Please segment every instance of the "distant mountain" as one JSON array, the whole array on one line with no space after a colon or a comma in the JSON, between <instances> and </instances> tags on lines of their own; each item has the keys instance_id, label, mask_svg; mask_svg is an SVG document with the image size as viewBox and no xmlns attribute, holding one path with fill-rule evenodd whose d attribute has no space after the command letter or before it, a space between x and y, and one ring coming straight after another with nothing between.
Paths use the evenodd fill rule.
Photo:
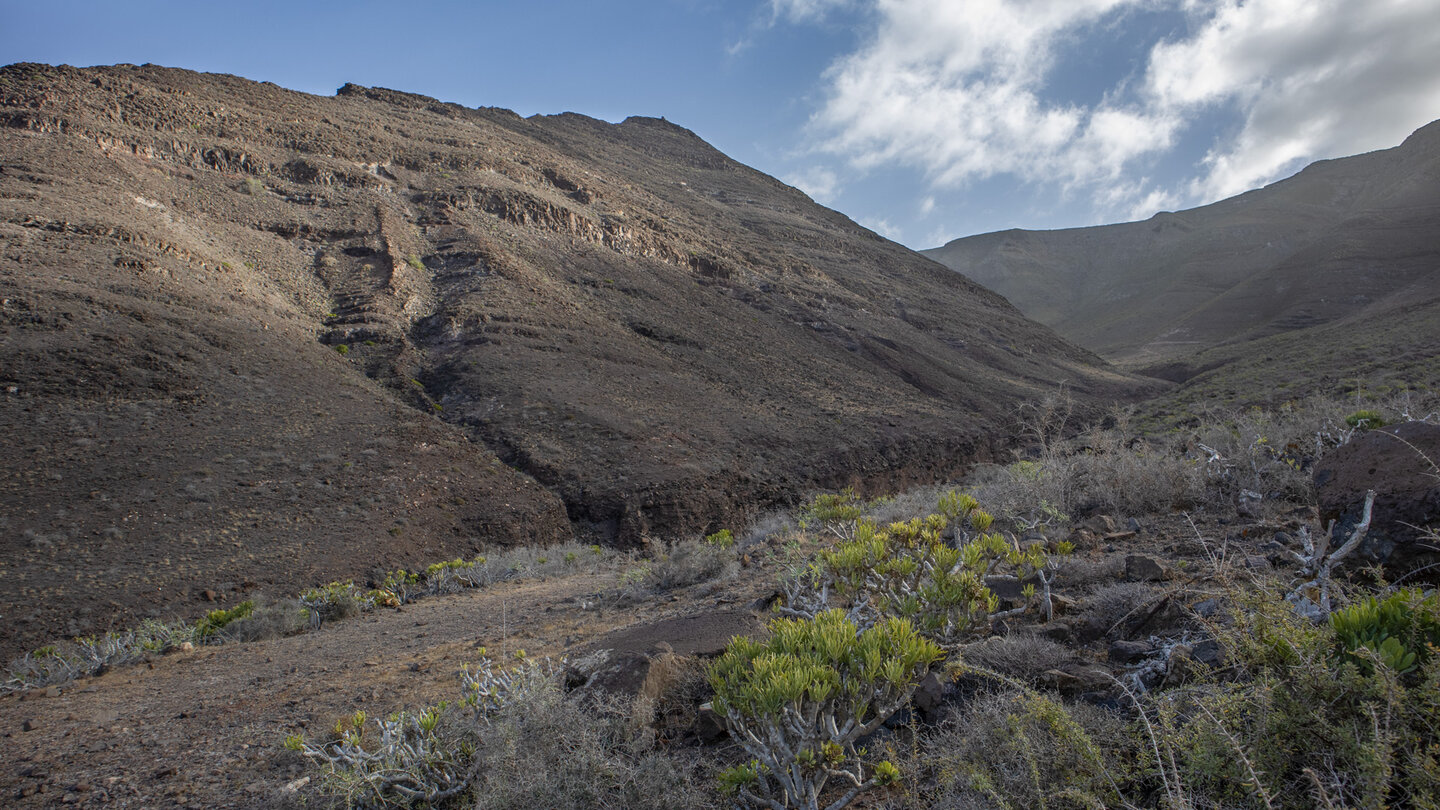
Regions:
<instances>
[{"instance_id":1,"label":"distant mountain","mask_svg":"<svg viewBox=\"0 0 1440 810\"><path fill-rule=\"evenodd\" d=\"M1023 316L1002 298L718 152L689 131L660 119L632 118L615 125L572 114L524 119L501 109L468 109L407 93L348 85L328 99L231 77L146 66L78 69L25 64L0 69L0 549L0 620L15 633L4 652L55 632L91 632L151 613L190 611L258 589L288 594L311 584L442 559L497 543L549 542L573 535L630 544L713 531L814 488L941 479L996 451L1017 406L1066 383L1081 401L1098 404L1135 389L1135 382Z\"/></svg>"},{"instance_id":2,"label":"distant mountain","mask_svg":"<svg viewBox=\"0 0 1440 810\"><path fill-rule=\"evenodd\" d=\"M1440 121L1420 129L1397 148L1313 164L1289 179L1205 207L1156 215L1147 221L1054 231L1012 230L956 240L924 253L1007 297L1028 315L1056 329L1062 335L1123 365L1180 381L1232 362L1260 363L1278 347L1292 346L1307 357L1291 376L1314 364L1316 372L1344 377L1395 362L1424 366L1440 342ZM1378 331L1390 336L1358 353L1360 335ZM1329 370L1318 353L1338 353ZM1285 379L1287 366L1276 365L1276 382Z\"/></svg>"}]
</instances>

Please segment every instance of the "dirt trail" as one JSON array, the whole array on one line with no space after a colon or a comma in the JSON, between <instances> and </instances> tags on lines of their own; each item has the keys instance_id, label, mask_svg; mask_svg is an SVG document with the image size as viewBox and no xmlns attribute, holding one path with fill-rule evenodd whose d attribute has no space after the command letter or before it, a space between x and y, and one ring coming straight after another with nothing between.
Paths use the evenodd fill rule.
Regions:
<instances>
[{"instance_id":1,"label":"dirt trail","mask_svg":"<svg viewBox=\"0 0 1440 810\"><path fill-rule=\"evenodd\" d=\"M296 755L282 749L287 733L324 734L338 718L362 709L373 716L457 696L461 664L476 660L480 646L496 657L522 649L530 656L561 656L569 648L614 629L673 616L705 612L705 605L742 603L755 589L754 582L727 582L712 594L677 596L620 608L594 598L616 582L617 567L594 573L502 584L454 595L426 599L397 610L382 610L292 638L226 645L158 657L155 661L53 689L0 697L0 804L24 808L58 806L158 807L267 807L283 803L286 784L314 772Z\"/></svg>"}]
</instances>

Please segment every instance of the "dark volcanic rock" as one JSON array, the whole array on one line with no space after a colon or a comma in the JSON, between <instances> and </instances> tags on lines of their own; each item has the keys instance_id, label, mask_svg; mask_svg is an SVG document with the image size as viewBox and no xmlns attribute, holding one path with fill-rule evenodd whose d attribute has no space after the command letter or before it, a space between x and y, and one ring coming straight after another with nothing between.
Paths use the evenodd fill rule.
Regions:
<instances>
[{"instance_id":1,"label":"dark volcanic rock","mask_svg":"<svg viewBox=\"0 0 1440 810\"><path fill-rule=\"evenodd\" d=\"M1440 558L1440 548L1426 536L1426 529L1440 524L1440 473L1435 466L1440 457L1440 426L1419 422L1410 422L1367 432L1323 457L1315 466L1314 477L1322 525L1334 521L1332 549L1349 537L1361 519L1367 490L1376 492L1371 526L1353 562L1379 562L1400 571Z\"/></svg>"},{"instance_id":2,"label":"dark volcanic rock","mask_svg":"<svg viewBox=\"0 0 1440 810\"><path fill-rule=\"evenodd\" d=\"M752 612L731 610L666 620L618 630L570 652L565 678L572 687L594 696L615 695L633 697L646 682L654 656L665 653L687 656L713 657L720 654L734 636L758 636L764 634L764 625Z\"/></svg>"},{"instance_id":3,"label":"dark volcanic rock","mask_svg":"<svg viewBox=\"0 0 1440 810\"><path fill-rule=\"evenodd\" d=\"M412 94L348 85L330 99L228 77L146 66L87 68L16 65L0 70L0 530L8 566L0 583L0 613L16 631L0 652L48 637L62 614L85 603L119 627L144 614L196 609L190 583L243 579L280 593L382 567L409 566L495 544L560 540L575 529L609 543L707 532L821 486L891 487L944 478L991 454L1016 404L1065 384L1085 404L1133 390L1133 382L1023 317L1002 298L814 203L798 191L729 159L684 128L646 117L611 124L572 114L524 119L504 110L468 109Z\"/></svg>"},{"instance_id":4,"label":"dark volcanic rock","mask_svg":"<svg viewBox=\"0 0 1440 810\"><path fill-rule=\"evenodd\" d=\"M1125 565L1125 578L1130 581L1159 581L1167 578L1168 572L1163 563L1150 556L1138 554L1131 554L1126 556Z\"/></svg>"}]
</instances>

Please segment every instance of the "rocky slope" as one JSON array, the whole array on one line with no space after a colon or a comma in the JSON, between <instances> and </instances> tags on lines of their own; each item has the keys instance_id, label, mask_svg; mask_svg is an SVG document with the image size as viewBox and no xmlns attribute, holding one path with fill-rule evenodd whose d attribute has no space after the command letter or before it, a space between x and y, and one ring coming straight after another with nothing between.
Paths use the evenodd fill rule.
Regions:
<instances>
[{"instance_id":1,"label":"rocky slope","mask_svg":"<svg viewBox=\"0 0 1440 810\"><path fill-rule=\"evenodd\" d=\"M505 110L463 108L420 96L348 85L328 99L234 78L146 66L83 68L15 65L0 70L0 530L6 563L0 570L0 650L8 654L57 632L95 632L151 614L191 613L256 589L290 593L318 581L439 559L495 544L551 541L574 533L621 544L708 531L811 487L938 479L992 452L1016 405L1065 383L1085 403L1134 390L1134 382L1022 316L1003 299L723 155L683 128L652 118L610 124L571 114L523 119Z\"/></svg>"},{"instance_id":2,"label":"rocky slope","mask_svg":"<svg viewBox=\"0 0 1440 810\"><path fill-rule=\"evenodd\" d=\"M1118 363L1179 381L1236 360L1251 362L1310 344L1309 353L1342 353L1348 366L1329 368L1335 376L1355 375L1421 351L1421 364L1434 357L1433 335L1440 316L1440 121L1419 129L1398 148L1316 163L1289 179L1201 208L1161 214L1142 222L1043 232L1013 230L956 240L925 253L1006 296L1027 314ZM1398 316L1411 326L1379 346L1376 355L1351 357L1361 335L1381 331ZM1286 334L1296 339L1255 343Z\"/></svg>"}]
</instances>

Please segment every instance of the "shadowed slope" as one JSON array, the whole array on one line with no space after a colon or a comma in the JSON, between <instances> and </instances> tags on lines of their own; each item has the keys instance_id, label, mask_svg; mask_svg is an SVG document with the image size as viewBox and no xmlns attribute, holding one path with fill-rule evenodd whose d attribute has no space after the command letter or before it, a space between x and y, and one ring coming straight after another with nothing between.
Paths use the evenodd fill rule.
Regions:
<instances>
[{"instance_id":1,"label":"shadowed slope","mask_svg":"<svg viewBox=\"0 0 1440 810\"><path fill-rule=\"evenodd\" d=\"M1401 306L1413 316L1417 306L1433 312L1420 322L1434 330L1434 307L1440 296L1440 128L1440 121L1420 129L1397 148L1313 164L1289 179L1202 208L1159 214L1147 221L1049 232L1009 231L957 240L925 253L1008 297L1024 312L1116 362L1177 381L1259 350L1249 342L1326 325L1380 322ZM1347 348L1344 329L1315 331L1316 353ZM1364 365L1330 370L1341 375L1364 372Z\"/></svg>"}]
</instances>

